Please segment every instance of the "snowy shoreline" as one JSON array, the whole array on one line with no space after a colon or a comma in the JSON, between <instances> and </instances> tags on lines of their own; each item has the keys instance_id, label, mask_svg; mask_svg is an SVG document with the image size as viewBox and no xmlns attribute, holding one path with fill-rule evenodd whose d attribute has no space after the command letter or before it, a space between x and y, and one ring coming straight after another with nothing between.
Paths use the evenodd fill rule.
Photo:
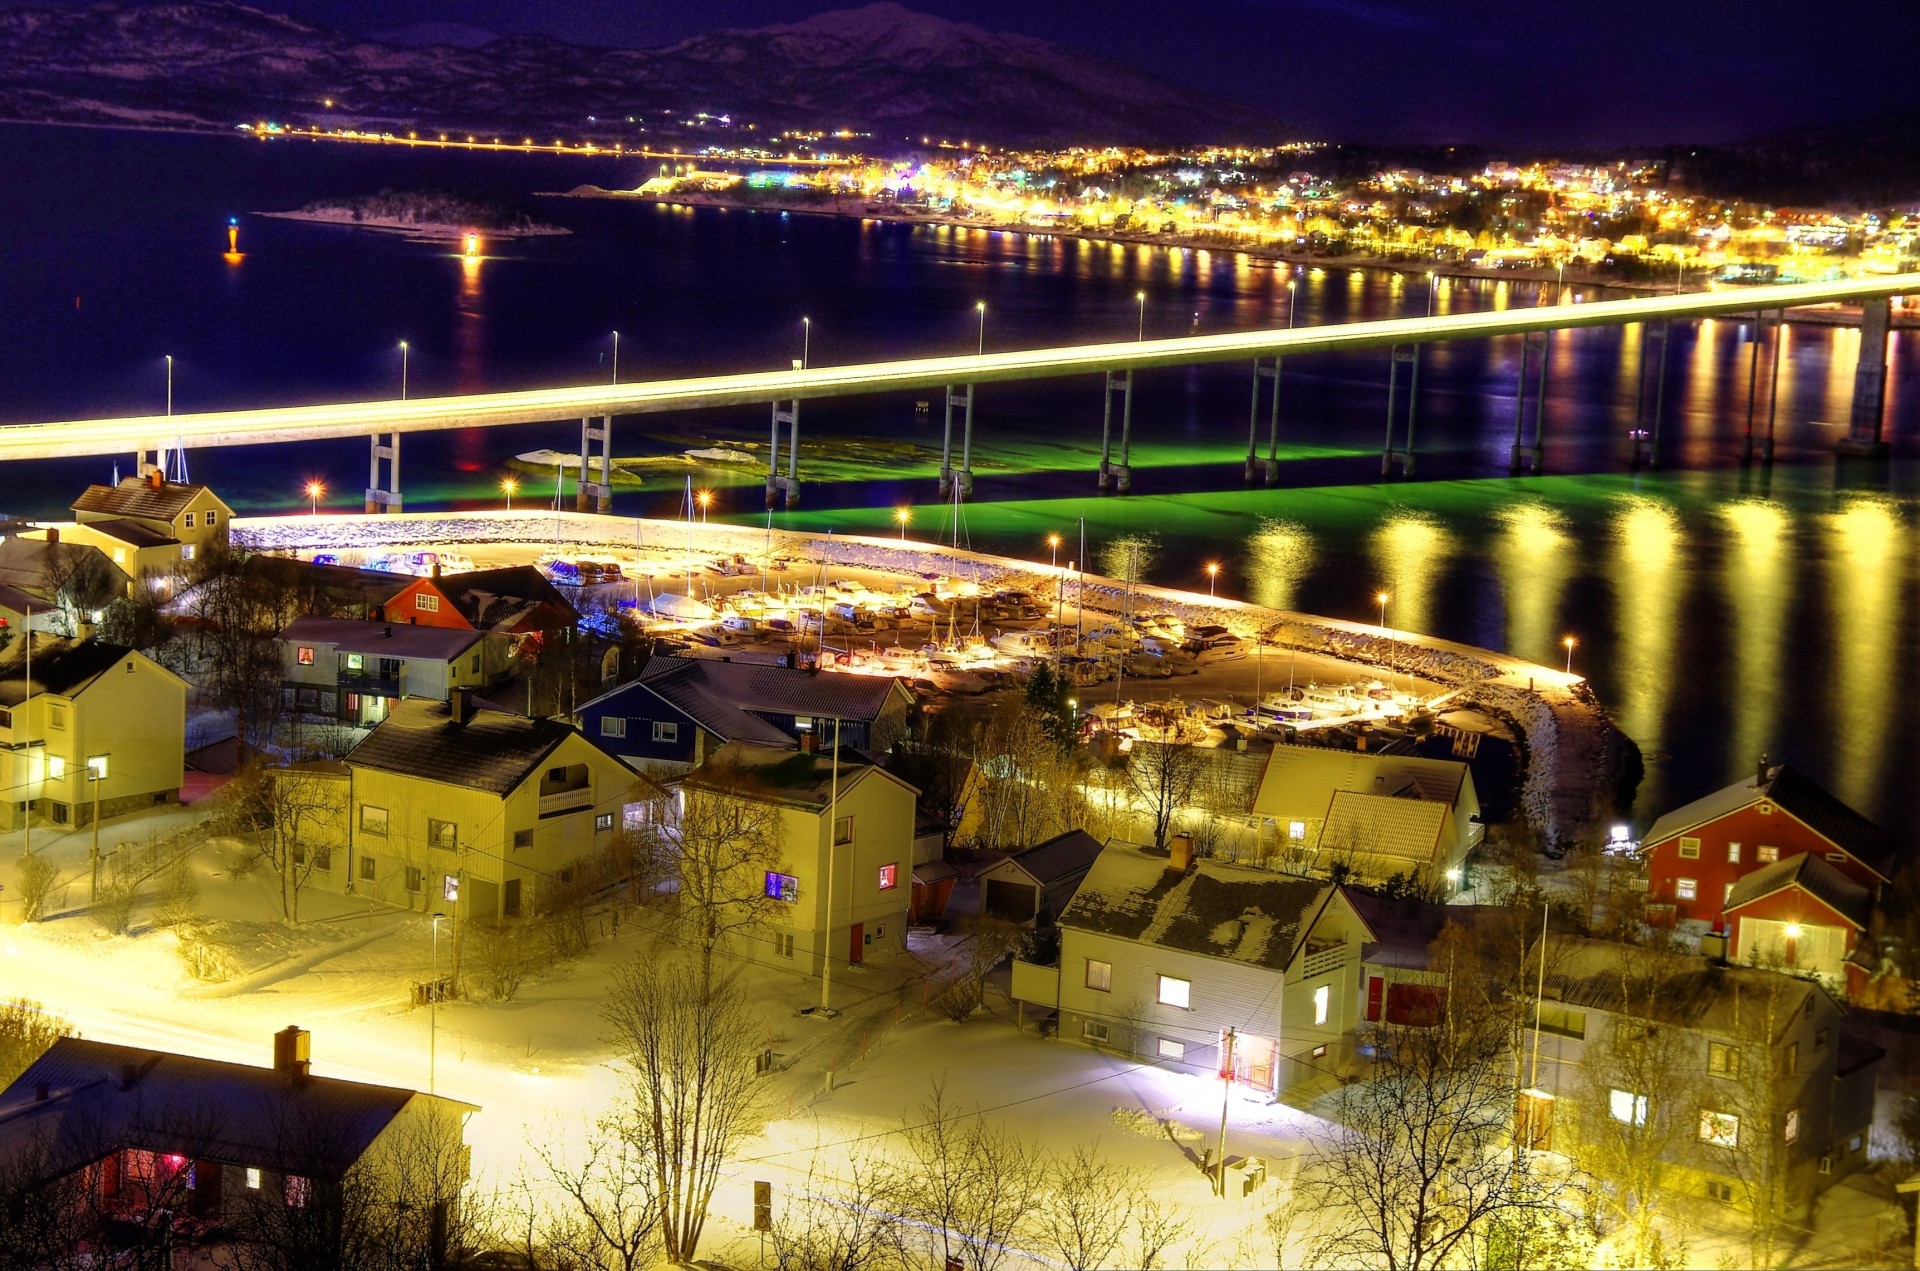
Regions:
<instances>
[{"instance_id":1,"label":"snowy shoreline","mask_svg":"<svg viewBox=\"0 0 1920 1271\"><path fill-rule=\"evenodd\" d=\"M505 229L492 229L446 223L405 221L394 218L356 218L351 209L331 208L315 211L253 212L254 216L365 229L397 234L422 241L457 242L469 233L478 234L482 240L564 236L571 235L572 231L558 226L539 226Z\"/></svg>"}]
</instances>

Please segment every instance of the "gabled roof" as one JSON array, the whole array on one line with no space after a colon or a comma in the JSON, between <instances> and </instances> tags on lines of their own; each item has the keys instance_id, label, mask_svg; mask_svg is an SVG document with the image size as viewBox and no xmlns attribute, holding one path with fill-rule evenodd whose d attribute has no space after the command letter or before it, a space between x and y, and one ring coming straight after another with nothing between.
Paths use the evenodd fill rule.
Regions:
<instances>
[{"instance_id":1,"label":"gabled roof","mask_svg":"<svg viewBox=\"0 0 1920 1271\"><path fill-rule=\"evenodd\" d=\"M1057 915L1065 908L1103 849L1101 843L1085 831L1076 828L1004 859L981 873L983 878L997 871L1017 872L1033 881L1039 891L1038 904L1050 914Z\"/></svg>"},{"instance_id":2,"label":"gabled roof","mask_svg":"<svg viewBox=\"0 0 1920 1271\"><path fill-rule=\"evenodd\" d=\"M1417 865L1432 865L1450 805L1419 799L1337 790L1332 795L1320 834L1319 851L1391 858Z\"/></svg>"},{"instance_id":3,"label":"gabled roof","mask_svg":"<svg viewBox=\"0 0 1920 1271\"><path fill-rule=\"evenodd\" d=\"M415 1091L319 1077L298 1082L276 1070L67 1037L57 1042L0 1095L0 1160L10 1151L36 1152L43 1144L55 1153L42 1174L57 1178L122 1146L180 1150L197 1157L270 1170L336 1177L360 1157L409 1101L420 1096ZM135 1076L129 1087L124 1078L129 1067ZM42 1083L48 1098L36 1097ZM470 1108L447 1100L450 1108Z\"/></svg>"},{"instance_id":4,"label":"gabled roof","mask_svg":"<svg viewBox=\"0 0 1920 1271\"><path fill-rule=\"evenodd\" d=\"M712 701L739 711L843 718L871 723L879 718L895 695L906 693L898 678L839 672L821 672L764 664L664 657L649 659L636 682L651 686L672 701L671 692L697 691Z\"/></svg>"},{"instance_id":5,"label":"gabled roof","mask_svg":"<svg viewBox=\"0 0 1920 1271\"><path fill-rule=\"evenodd\" d=\"M137 549L177 545L180 540L156 530L141 522L123 518L85 522L85 528L123 542Z\"/></svg>"},{"instance_id":6,"label":"gabled roof","mask_svg":"<svg viewBox=\"0 0 1920 1271\"><path fill-rule=\"evenodd\" d=\"M1340 889L1370 933L1363 955L1364 962L1380 966L1423 969L1429 965L1431 945L1448 923L1470 927L1484 914L1503 915L1510 912L1502 907L1471 905L1450 905L1413 898L1391 899L1364 887L1347 884Z\"/></svg>"},{"instance_id":7,"label":"gabled roof","mask_svg":"<svg viewBox=\"0 0 1920 1271\"><path fill-rule=\"evenodd\" d=\"M1222 958L1279 971L1289 965L1309 924L1332 889L1329 884L1226 864L1212 859L1197 860L1183 875L1171 872L1166 851L1122 843L1108 843L1057 921L1064 928L1094 932L1165 948Z\"/></svg>"},{"instance_id":8,"label":"gabled roof","mask_svg":"<svg viewBox=\"0 0 1920 1271\"><path fill-rule=\"evenodd\" d=\"M1825 1001L1836 1015L1840 1009L1830 994L1816 981L1756 968L1714 963L1701 956L1676 956L1651 1000L1656 1021L1726 1036L1754 1038L1771 1018L1776 1034L1799 1016L1810 996ZM1620 946L1597 939L1556 940L1546 975L1547 998L1616 1014L1626 1007L1619 968Z\"/></svg>"},{"instance_id":9,"label":"gabled roof","mask_svg":"<svg viewBox=\"0 0 1920 1271\"><path fill-rule=\"evenodd\" d=\"M345 756L349 768L376 770L489 792L503 797L520 787L567 738L581 735L569 725L550 719L534 719L478 706L465 724L454 723L449 703L421 698L403 698L391 707L387 718Z\"/></svg>"},{"instance_id":10,"label":"gabled roof","mask_svg":"<svg viewBox=\"0 0 1920 1271\"><path fill-rule=\"evenodd\" d=\"M301 617L294 620L276 638L284 643L333 645L339 652L448 662L458 657L487 636L486 631L338 618Z\"/></svg>"},{"instance_id":11,"label":"gabled roof","mask_svg":"<svg viewBox=\"0 0 1920 1271\"><path fill-rule=\"evenodd\" d=\"M71 570L94 570L103 578L113 580L116 593L124 587L130 576L116 565L96 546L62 540L56 543L37 538L12 537L0 541L0 581L25 589L51 592L57 584L55 566Z\"/></svg>"},{"instance_id":12,"label":"gabled roof","mask_svg":"<svg viewBox=\"0 0 1920 1271\"><path fill-rule=\"evenodd\" d=\"M1871 899L1867 888L1847 877L1814 853L1799 853L1747 874L1736 881L1722 909L1730 915L1733 910L1788 888L1798 887L1853 923L1857 929L1865 929L1871 910Z\"/></svg>"},{"instance_id":13,"label":"gabled roof","mask_svg":"<svg viewBox=\"0 0 1920 1271\"><path fill-rule=\"evenodd\" d=\"M818 812L826 809L833 798L835 781L842 798L859 782L874 774L916 794L915 787L881 767L870 754L851 747L840 748L837 771L831 750L823 752L796 751L732 741L711 755L703 765L677 779L679 785L749 794L760 792L770 799ZM743 791L725 775L736 768L749 787Z\"/></svg>"},{"instance_id":14,"label":"gabled roof","mask_svg":"<svg viewBox=\"0 0 1920 1271\"><path fill-rule=\"evenodd\" d=\"M126 647L90 639L77 643L48 645L36 643L31 661L32 681L27 680L27 658L15 656L0 664L0 705L13 706L40 692L75 698L123 660L143 656Z\"/></svg>"},{"instance_id":15,"label":"gabled roof","mask_svg":"<svg viewBox=\"0 0 1920 1271\"><path fill-rule=\"evenodd\" d=\"M170 523L208 489L203 485L165 482L156 490L149 480L129 476L117 486L91 484L71 506L72 511L161 521Z\"/></svg>"},{"instance_id":16,"label":"gabled roof","mask_svg":"<svg viewBox=\"0 0 1920 1271\"><path fill-rule=\"evenodd\" d=\"M1401 798L1427 800L1451 806L1460 802L1469 782L1468 765L1459 761L1350 751L1324 747L1282 744L1273 747L1254 799L1253 810L1263 815L1272 816L1307 808L1326 808L1334 791L1348 791Z\"/></svg>"},{"instance_id":17,"label":"gabled roof","mask_svg":"<svg viewBox=\"0 0 1920 1271\"><path fill-rule=\"evenodd\" d=\"M1768 800L1888 880L1899 866L1900 846L1889 834L1792 767L1784 764L1770 768L1766 781L1739 781L1659 816L1641 840L1649 848L1759 802Z\"/></svg>"},{"instance_id":18,"label":"gabled roof","mask_svg":"<svg viewBox=\"0 0 1920 1271\"><path fill-rule=\"evenodd\" d=\"M419 580L436 590L470 625L484 629L519 619L541 604L556 606L564 613L577 615L573 606L535 566L516 566L454 574L446 574Z\"/></svg>"}]
</instances>

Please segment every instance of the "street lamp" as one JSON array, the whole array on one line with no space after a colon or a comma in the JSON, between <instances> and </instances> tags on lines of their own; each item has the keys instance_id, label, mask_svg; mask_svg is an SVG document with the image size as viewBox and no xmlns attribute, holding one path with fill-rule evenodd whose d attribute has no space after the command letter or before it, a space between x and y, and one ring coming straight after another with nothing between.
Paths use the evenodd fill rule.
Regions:
<instances>
[{"instance_id":1,"label":"street lamp","mask_svg":"<svg viewBox=\"0 0 1920 1271\"><path fill-rule=\"evenodd\" d=\"M1563 637L1561 642L1566 651L1566 673L1571 676L1571 659L1573 651L1577 643L1577 638L1570 634Z\"/></svg>"},{"instance_id":2,"label":"street lamp","mask_svg":"<svg viewBox=\"0 0 1920 1271\"><path fill-rule=\"evenodd\" d=\"M979 332L977 354L984 355L984 323L986 308L985 301L978 301L975 306L979 317Z\"/></svg>"},{"instance_id":3,"label":"street lamp","mask_svg":"<svg viewBox=\"0 0 1920 1271\"><path fill-rule=\"evenodd\" d=\"M1136 291L1136 299L1138 306L1137 342L1144 342L1144 311L1146 294L1144 290Z\"/></svg>"},{"instance_id":4,"label":"street lamp","mask_svg":"<svg viewBox=\"0 0 1920 1271\"><path fill-rule=\"evenodd\" d=\"M305 491L308 495L310 500L310 515L317 515L317 498L326 491L324 484L317 480L309 480L305 486Z\"/></svg>"},{"instance_id":5,"label":"street lamp","mask_svg":"<svg viewBox=\"0 0 1920 1271\"><path fill-rule=\"evenodd\" d=\"M516 478L510 476L502 479L499 486L506 498L506 510L510 512L512 507L512 498L518 487L518 482Z\"/></svg>"},{"instance_id":6,"label":"street lamp","mask_svg":"<svg viewBox=\"0 0 1920 1271\"><path fill-rule=\"evenodd\" d=\"M409 345L407 341L401 340L398 346L402 356L401 399L403 403L407 398L408 360Z\"/></svg>"},{"instance_id":7,"label":"street lamp","mask_svg":"<svg viewBox=\"0 0 1920 1271\"><path fill-rule=\"evenodd\" d=\"M706 524L708 520L708 512L714 500L714 493L708 490L699 490L695 496L696 502L700 510L700 517L702 524Z\"/></svg>"},{"instance_id":8,"label":"street lamp","mask_svg":"<svg viewBox=\"0 0 1920 1271\"><path fill-rule=\"evenodd\" d=\"M1052 555L1051 562L1052 568L1057 572L1058 568L1057 557L1057 552L1062 540L1060 535L1056 533L1050 533L1047 537L1046 541Z\"/></svg>"},{"instance_id":9,"label":"street lamp","mask_svg":"<svg viewBox=\"0 0 1920 1271\"><path fill-rule=\"evenodd\" d=\"M1380 627L1383 638L1386 634L1386 607L1391 595L1388 591L1383 590L1376 593L1375 600L1380 609Z\"/></svg>"},{"instance_id":10,"label":"street lamp","mask_svg":"<svg viewBox=\"0 0 1920 1271\"><path fill-rule=\"evenodd\" d=\"M1209 561L1204 568L1209 580L1209 592L1210 598L1216 598L1216 591L1217 577L1221 567L1218 563Z\"/></svg>"},{"instance_id":11,"label":"street lamp","mask_svg":"<svg viewBox=\"0 0 1920 1271\"><path fill-rule=\"evenodd\" d=\"M612 331L611 379L611 383L617 386L618 380L618 358L620 334L617 329Z\"/></svg>"},{"instance_id":12,"label":"street lamp","mask_svg":"<svg viewBox=\"0 0 1920 1271\"><path fill-rule=\"evenodd\" d=\"M802 320L803 330L803 356L801 360L801 369L806 370L810 354L810 317L803 316Z\"/></svg>"},{"instance_id":13,"label":"street lamp","mask_svg":"<svg viewBox=\"0 0 1920 1271\"><path fill-rule=\"evenodd\" d=\"M906 539L906 532L910 519L911 513L908 507L903 506L896 509L894 513L894 519L900 527L900 538L903 543Z\"/></svg>"}]
</instances>

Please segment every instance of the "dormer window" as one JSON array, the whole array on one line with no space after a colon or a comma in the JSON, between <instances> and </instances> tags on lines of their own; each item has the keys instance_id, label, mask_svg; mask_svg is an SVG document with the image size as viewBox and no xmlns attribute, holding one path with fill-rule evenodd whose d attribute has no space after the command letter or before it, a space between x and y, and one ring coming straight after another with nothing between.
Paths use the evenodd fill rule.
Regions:
<instances>
[{"instance_id":1,"label":"dormer window","mask_svg":"<svg viewBox=\"0 0 1920 1271\"><path fill-rule=\"evenodd\" d=\"M186 529L191 529L195 528L195 522L196 514L192 512L186 512L184 518L184 525Z\"/></svg>"}]
</instances>

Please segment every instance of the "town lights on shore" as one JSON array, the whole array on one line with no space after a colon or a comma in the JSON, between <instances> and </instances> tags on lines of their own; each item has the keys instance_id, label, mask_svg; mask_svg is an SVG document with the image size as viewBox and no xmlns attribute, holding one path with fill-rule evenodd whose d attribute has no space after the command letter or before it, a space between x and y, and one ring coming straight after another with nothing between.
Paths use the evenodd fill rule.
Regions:
<instances>
[{"instance_id":1,"label":"town lights on shore","mask_svg":"<svg viewBox=\"0 0 1920 1271\"><path fill-rule=\"evenodd\" d=\"M469 232L464 235L464 255L468 257L478 257L481 253L481 240L477 233Z\"/></svg>"}]
</instances>

